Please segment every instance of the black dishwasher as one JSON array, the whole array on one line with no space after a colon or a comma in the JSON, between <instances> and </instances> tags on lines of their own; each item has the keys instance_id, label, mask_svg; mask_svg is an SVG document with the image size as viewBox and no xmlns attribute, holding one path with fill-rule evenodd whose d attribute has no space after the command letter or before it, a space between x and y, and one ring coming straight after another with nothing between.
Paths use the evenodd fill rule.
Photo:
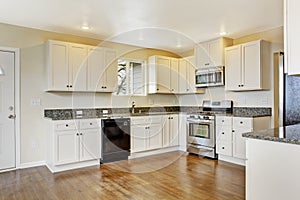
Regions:
<instances>
[{"instance_id":1,"label":"black dishwasher","mask_svg":"<svg viewBox=\"0 0 300 200\"><path fill-rule=\"evenodd\" d=\"M103 119L101 120L102 138L102 154L101 163L105 163L117 161L122 160L127 160L129 155L130 155L130 118L117 118L115 119Z\"/></svg>"}]
</instances>

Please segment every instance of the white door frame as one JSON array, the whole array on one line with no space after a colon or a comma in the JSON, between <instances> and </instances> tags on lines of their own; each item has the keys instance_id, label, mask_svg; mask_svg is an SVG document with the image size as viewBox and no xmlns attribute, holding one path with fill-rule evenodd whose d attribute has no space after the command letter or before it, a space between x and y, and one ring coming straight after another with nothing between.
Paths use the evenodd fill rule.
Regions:
<instances>
[{"instance_id":1,"label":"white door frame","mask_svg":"<svg viewBox=\"0 0 300 200\"><path fill-rule=\"evenodd\" d=\"M15 112L16 116L15 121L15 148L16 156L15 154L16 160L16 164L15 162L16 167L14 168L18 169L20 166L21 159L20 156L20 116L21 118L20 111L20 50L19 48L15 48L7 47L0 46L0 50L5 51L11 52L15 54L14 58L15 68L14 81L15 79Z\"/></svg>"}]
</instances>

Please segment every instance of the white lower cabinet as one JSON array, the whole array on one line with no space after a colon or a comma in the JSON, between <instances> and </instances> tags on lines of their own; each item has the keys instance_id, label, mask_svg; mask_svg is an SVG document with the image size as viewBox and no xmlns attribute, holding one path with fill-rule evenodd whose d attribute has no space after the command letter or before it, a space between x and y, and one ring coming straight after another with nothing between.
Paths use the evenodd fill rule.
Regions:
<instances>
[{"instance_id":1,"label":"white lower cabinet","mask_svg":"<svg viewBox=\"0 0 300 200\"><path fill-rule=\"evenodd\" d=\"M245 165L246 153L246 149L245 138L241 137L243 133L250 132L258 130L270 128L270 117L242 117L220 116L216 116L216 151L219 156L219 160L222 160L238 164Z\"/></svg>"},{"instance_id":2,"label":"white lower cabinet","mask_svg":"<svg viewBox=\"0 0 300 200\"><path fill-rule=\"evenodd\" d=\"M78 151L79 147L78 142L79 142L77 132L76 130L73 130L69 131L58 131L54 133L54 164L57 165L66 164L74 162L76 162L79 160L79 156Z\"/></svg>"},{"instance_id":3,"label":"white lower cabinet","mask_svg":"<svg viewBox=\"0 0 300 200\"><path fill-rule=\"evenodd\" d=\"M163 147L179 146L179 115L175 114L171 114L173 115L167 115L163 116L163 121L162 119L163 125Z\"/></svg>"},{"instance_id":4,"label":"white lower cabinet","mask_svg":"<svg viewBox=\"0 0 300 200\"><path fill-rule=\"evenodd\" d=\"M131 120L131 152L133 153L151 150L162 148L162 116L158 115L160 116L154 116L132 117Z\"/></svg>"},{"instance_id":5,"label":"white lower cabinet","mask_svg":"<svg viewBox=\"0 0 300 200\"><path fill-rule=\"evenodd\" d=\"M70 168L66 166L70 165L69 167L73 168L72 164L80 168L80 163L84 161L91 161L93 160L98 162L101 156L101 126L100 119L90 119L88 120L63 120L51 122L52 123L52 127L49 140L50 142L47 159L47 164L51 171L62 171ZM65 165L64 167L58 168L57 167Z\"/></svg>"}]
</instances>

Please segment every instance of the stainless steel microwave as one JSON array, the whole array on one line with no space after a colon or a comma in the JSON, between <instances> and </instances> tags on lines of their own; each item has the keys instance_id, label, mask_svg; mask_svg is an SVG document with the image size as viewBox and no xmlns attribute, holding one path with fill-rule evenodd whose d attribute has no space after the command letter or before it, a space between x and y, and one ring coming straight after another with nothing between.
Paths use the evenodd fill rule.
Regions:
<instances>
[{"instance_id":1,"label":"stainless steel microwave","mask_svg":"<svg viewBox=\"0 0 300 200\"><path fill-rule=\"evenodd\" d=\"M211 67L198 69L196 72L196 76L195 79L196 83L196 87L205 87L216 86L220 86L225 85L225 81L224 66L220 66L216 67Z\"/></svg>"}]
</instances>

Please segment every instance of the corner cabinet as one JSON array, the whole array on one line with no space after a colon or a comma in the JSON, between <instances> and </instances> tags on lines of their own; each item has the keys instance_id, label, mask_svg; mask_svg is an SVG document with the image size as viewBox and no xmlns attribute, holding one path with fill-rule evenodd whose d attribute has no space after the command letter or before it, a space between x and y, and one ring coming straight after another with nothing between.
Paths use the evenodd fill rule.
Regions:
<instances>
[{"instance_id":1,"label":"corner cabinet","mask_svg":"<svg viewBox=\"0 0 300 200\"><path fill-rule=\"evenodd\" d=\"M286 0L284 1L285 9L284 31L285 33L284 35L285 39L284 43L285 57L285 62L287 65L287 71L289 75L300 75L300 61L299 57L300 47L300 40L299 36L300 32L299 21L300 16L299 9L300 5L300 1L296 0Z\"/></svg>"},{"instance_id":2,"label":"corner cabinet","mask_svg":"<svg viewBox=\"0 0 300 200\"><path fill-rule=\"evenodd\" d=\"M196 64L197 68L201 68L217 66L224 66L225 62L224 55L224 48L232 45L232 39L222 37L224 38L220 38L213 40L209 41L200 43L194 47L194 52L196 59Z\"/></svg>"},{"instance_id":3,"label":"corner cabinet","mask_svg":"<svg viewBox=\"0 0 300 200\"><path fill-rule=\"evenodd\" d=\"M271 71L270 61L271 57L271 52L269 48L269 43L265 41L259 40L257 41L251 42L225 48L225 90L239 91L262 90L270 89Z\"/></svg>"},{"instance_id":4,"label":"corner cabinet","mask_svg":"<svg viewBox=\"0 0 300 200\"><path fill-rule=\"evenodd\" d=\"M149 93L178 93L178 59L169 57L161 56L152 56L148 58L149 74Z\"/></svg>"},{"instance_id":5,"label":"corner cabinet","mask_svg":"<svg viewBox=\"0 0 300 200\"><path fill-rule=\"evenodd\" d=\"M100 120L96 119L90 119L88 120L63 120L51 122L51 126L53 127L49 129L52 131L49 135L49 144L47 160L47 165L49 169L53 172L61 171L89 165L93 165L100 164L101 150L101 133L100 126L101 128Z\"/></svg>"},{"instance_id":6,"label":"corner cabinet","mask_svg":"<svg viewBox=\"0 0 300 200\"><path fill-rule=\"evenodd\" d=\"M266 129L270 128L270 117L254 117L256 118L248 117L240 117L220 116L216 116L216 151L219 156L219 159L224 161L231 162L236 164L245 165L246 153L246 149L245 138L241 137L243 133Z\"/></svg>"},{"instance_id":7,"label":"corner cabinet","mask_svg":"<svg viewBox=\"0 0 300 200\"><path fill-rule=\"evenodd\" d=\"M155 55L148 58L148 69L149 93L152 94L156 93L169 94L187 94L196 92L195 83L195 72L196 70L192 64L187 59L183 58L180 59L163 56L159 56Z\"/></svg>"},{"instance_id":8,"label":"corner cabinet","mask_svg":"<svg viewBox=\"0 0 300 200\"><path fill-rule=\"evenodd\" d=\"M179 115L177 114L173 114L171 115L167 115L163 116L162 122L163 124L163 147L179 146Z\"/></svg>"},{"instance_id":9,"label":"corner cabinet","mask_svg":"<svg viewBox=\"0 0 300 200\"><path fill-rule=\"evenodd\" d=\"M93 47L86 45L49 40L46 45L46 59L48 82L48 86L47 91L74 91L85 92L89 91L98 92L112 92L117 82L117 75L116 52L115 50L97 47Z\"/></svg>"},{"instance_id":10,"label":"corner cabinet","mask_svg":"<svg viewBox=\"0 0 300 200\"><path fill-rule=\"evenodd\" d=\"M195 80L195 75L196 69L188 58L181 58L183 59L179 59L179 72L178 76L179 84L179 89L178 93L181 94L185 94L196 93Z\"/></svg>"}]
</instances>

